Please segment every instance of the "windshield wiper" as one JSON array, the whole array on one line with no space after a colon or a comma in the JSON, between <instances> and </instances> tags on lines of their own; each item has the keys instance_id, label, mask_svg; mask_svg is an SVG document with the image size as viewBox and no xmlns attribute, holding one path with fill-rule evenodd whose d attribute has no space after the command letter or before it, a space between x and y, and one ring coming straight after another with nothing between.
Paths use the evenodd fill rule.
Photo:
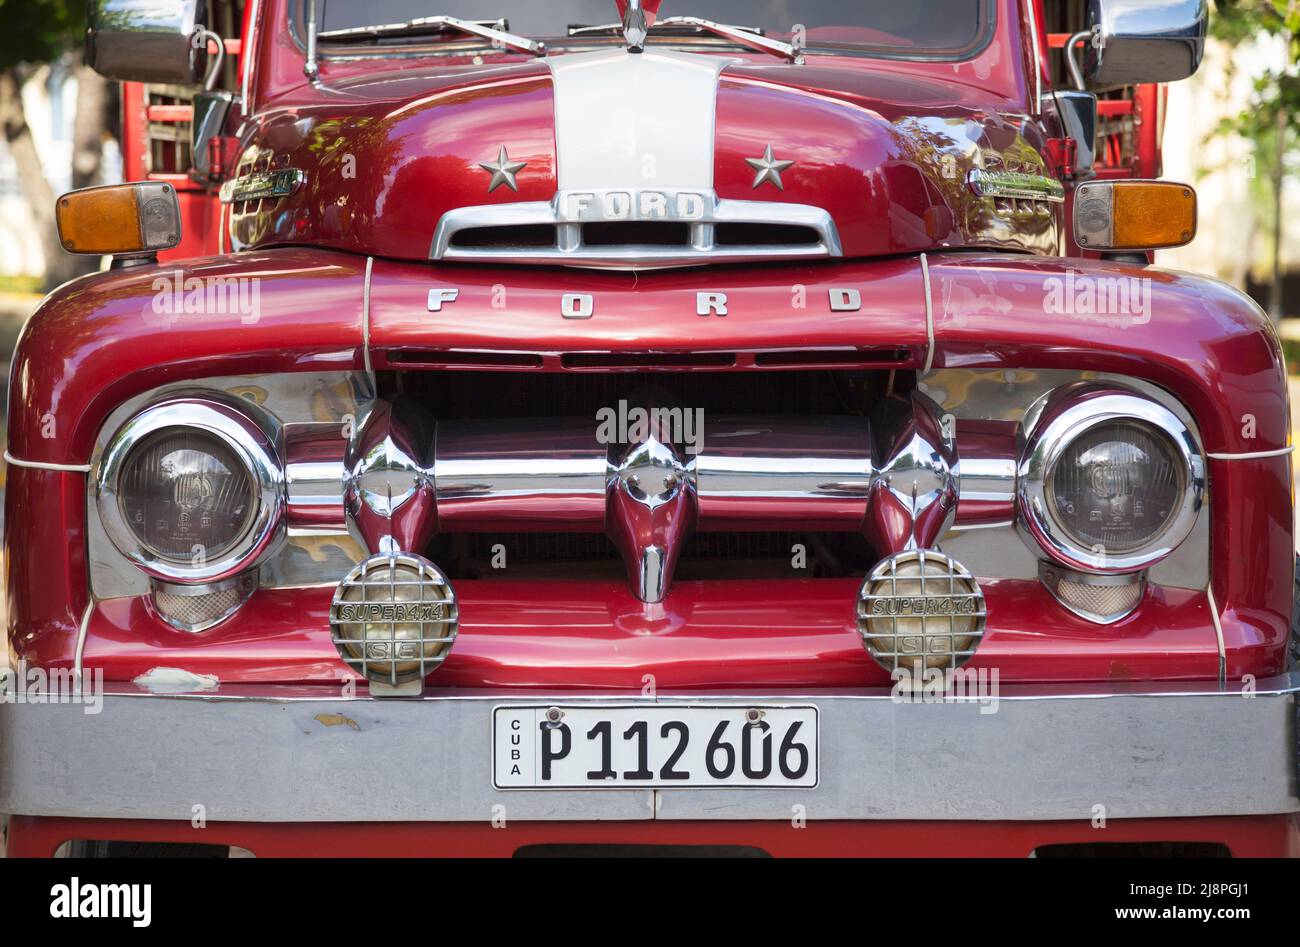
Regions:
<instances>
[{"instance_id":1,"label":"windshield wiper","mask_svg":"<svg viewBox=\"0 0 1300 947\"><path fill-rule=\"evenodd\" d=\"M504 30L505 20L470 21L448 16L432 16L412 20L402 23L376 25L325 31L316 34L319 40L339 42L346 42L389 37L456 32L489 40L493 45L514 51L536 55L545 55L545 44Z\"/></svg>"},{"instance_id":2,"label":"windshield wiper","mask_svg":"<svg viewBox=\"0 0 1300 947\"><path fill-rule=\"evenodd\" d=\"M624 32L627 37L630 51L640 52L644 47L646 33L681 31L710 33L747 48L781 57L792 63L800 64L804 62L802 45L790 44L763 36L759 28L725 24L693 16L672 16L657 21L647 26L626 23L589 26L571 26L568 31L570 37L591 34ZM629 3L629 14L635 9Z\"/></svg>"}]
</instances>

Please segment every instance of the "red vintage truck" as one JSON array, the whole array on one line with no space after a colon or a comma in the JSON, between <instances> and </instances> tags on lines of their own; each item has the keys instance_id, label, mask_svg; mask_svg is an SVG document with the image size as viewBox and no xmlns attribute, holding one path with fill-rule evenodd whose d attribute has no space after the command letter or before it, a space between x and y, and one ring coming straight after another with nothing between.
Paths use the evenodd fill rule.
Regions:
<instances>
[{"instance_id":1,"label":"red vintage truck","mask_svg":"<svg viewBox=\"0 0 1300 947\"><path fill-rule=\"evenodd\" d=\"M1195 191L1159 178L1163 85L1193 74L1204 50L1205 0L800 0L796 2L448 0L94 0L87 54L98 71L124 82L127 184L65 194L57 210L65 249L112 257L109 267L54 291L22 331L10 377L5 589L12 674L0 714L0 811L9 812L9 853L548 854L648 851L717 854L1300 854L1292 461L1285 372L1274 328L1252 300L1217 281L1154 266L1154 252L1195 238Z\"/></svg>"}]
</instances>

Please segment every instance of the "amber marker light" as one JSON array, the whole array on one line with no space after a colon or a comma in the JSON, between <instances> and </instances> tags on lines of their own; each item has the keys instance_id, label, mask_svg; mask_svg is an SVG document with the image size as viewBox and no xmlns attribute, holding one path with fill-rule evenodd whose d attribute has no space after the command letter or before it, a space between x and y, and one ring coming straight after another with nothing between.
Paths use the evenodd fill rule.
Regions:
<instances>
[{"instance_id":1,"label":"amber marker light","mask_svg":"<svg viewBox=\"0 0 1300 947\"><path fill-rule=\"evenodd\" d=\"M174 187L161 182L142 182L81 189L65 194L56 202L56 221L61 244L69 253L152 258L158 251L170 249L179 244L181 236L179 205Z\"/></svg>"},{"instance_id":2,"label":"amber marker light","mask_svg":"<svg viewBox=\"0 0 1300 947\"><path fill-rule=\"evenodd\" d=\"M1195 191L1191 186L1180 183L1138 180L1126 181L1089 182L1079 186L1075 193L1074 228L1076 242L1083 249L1108 251L1115 250L1149 250L1182 246L1191 242L1197 231L1197 203Z\"/></svg>"}]
</instances>

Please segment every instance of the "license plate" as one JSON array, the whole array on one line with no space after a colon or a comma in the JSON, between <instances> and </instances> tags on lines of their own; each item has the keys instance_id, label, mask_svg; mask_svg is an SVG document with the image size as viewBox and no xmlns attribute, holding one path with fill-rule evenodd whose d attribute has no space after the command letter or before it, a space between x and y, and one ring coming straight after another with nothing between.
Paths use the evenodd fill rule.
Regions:
<instances>
[{"instance_id":1,"label":"license plate","mask_svg":"<svg viewBox=\"0 0 1300 947\"><path fill-rule=\"evenodd\" d=\"M627 705L502 706L494 708L494 784L498 789L601 788L781 787L812 788L818 783L818 711L814 705Z\"/></svg>"}]
</instances>

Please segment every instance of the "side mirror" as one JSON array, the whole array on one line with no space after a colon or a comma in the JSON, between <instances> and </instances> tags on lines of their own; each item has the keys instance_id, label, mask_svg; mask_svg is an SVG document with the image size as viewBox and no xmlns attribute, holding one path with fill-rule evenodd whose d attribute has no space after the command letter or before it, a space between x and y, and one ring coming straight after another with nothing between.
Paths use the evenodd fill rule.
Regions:
<instances>
[{"instance_id":1,"label":"side mirror","mask_svg":"<svg viewBox=\"0 0 1300 947\"><path fill-rule=\"evenodd\" d=\"M1043 110L1055 115L1063 134L1075 142L1074 159L1068 170L1071 177L1078 179L1087 178L1093 175L1095 160L1095 144L1098 115L1097 96L1089 92L1066 90L1057 90L1044 95Z\"/></svg>"},{"instance_id":2,"label":"side mirror","mask_svg":"<svg viewBox=\"0 0 1300 947\"><path fill-rule=\"evenodd\" d=\"M204 91L195 95L193 102L192 135L192 158L195 175L203 181L224 175L226 169L222 166L214 169L212 161L211 143L222 135L231 112L238 99L236 93L225 91Z\"/></svg>"},{"instance_id":3,"label":"side mirror","mask_svg":"<svg viewBox=\"0 0 1300 947\"><path fill-rule=\"evenodd\" d=\"M1207 0L1089 0L1089 35L1082 68L1082 76L1091 87L1178 81L1195 74L1203 55L1208 15Z\"/></svg>"},{"instance_id":4,"label":"side mirror","mask_svg":"<svg viewBox=\"0 0 1300 947\"><path fill-rule=\"evenodd\" d=\"M207 52L205 0L90 0L87 11L89 26L86 47L86 62L98 73L115 80L191 85L201 83Z\"/></svg>"}]
</instances>

